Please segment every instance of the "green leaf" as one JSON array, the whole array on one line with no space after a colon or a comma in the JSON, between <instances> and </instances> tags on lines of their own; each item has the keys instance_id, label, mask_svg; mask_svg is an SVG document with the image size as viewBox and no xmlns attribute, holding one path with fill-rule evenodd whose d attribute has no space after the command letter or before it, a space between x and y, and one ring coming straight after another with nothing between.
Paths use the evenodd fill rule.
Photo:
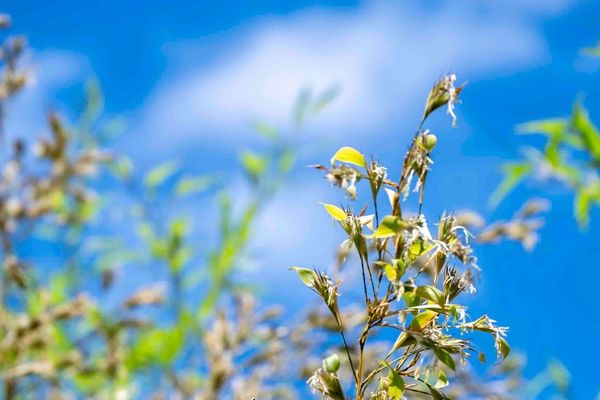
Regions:
<instances>
[{"instance_id":1,"label":"green leaf","mask_svg":"<svg viewBox=\"0 0 600 400\"><path fill-rule=\"evenodd\" d=\"M175 192L177 196L184 196L198 193L208 188L214 180L212 177L207 176L197 177L193 177L185 176L180 179L177 183L175 188Z\"/></svg>"},{"instance_id":2,"label":"green leaf","mask_svg":"<svg viewBox=\"0 0 600 400\"><path fill-rule=\"evenodd\" d=\"M121 179L128 179L132 176L133 172L133 163L129 157L125 156L121 156L112 163L109 166L110 171L117 177Z\"/></svg>"},{"instance_id":3,"label":"green leaf","mask_svg":"<svg viewBox=\"0 0 600 400\"><path fill-rule=\"evenodd\" d=\"M402 332L398 337L396 341L392 347L389 354L391 354L395 351L402 347L410 345L415 343L416 341L413 336L412 336L406 332Z\"/></svg>"},{"instance_id":4,"label":"green leaf","mask_svg":"<svg viewBox=\"0 0 600 400\"><path fill-rule=\"evenodd\" d=\"M155 188L163 184L166 180L177 172L179 165L179 163L175 161L169 161L160 164L152 169L145 175L144 179L144 183L146 187L151 188Z\"/></svg>"},{"instance_id":5,"label":"green leaf","mask_svg":"<svg viewBox=\"0 0 600 400\"><path fill-rule=\"evenodd\" d=\"M574 212L575 216L580 228L584 228L588 226L589 220L589 214L590 210L591 198L585 189L586 188L580 188L576 193L574 204Z\"/></svg>"},{"instance_id":6,"label":"green leaf","mask_svg":"<svg viewBox=\"0 0 600 400\"><path fill-rule=\"evenodd\" d=\"M440 290L435 287L427 285L428 286L421 286L416 289L416 294L421 297L431 301L443 307L446 301L444 294Z\"/></svg>"},{"instance_id":7,"label":"green leaf","mask_svg":"<svg viewBox=\"0 0 600 400\"><path fill-rule=\"evenodd\" d=\"M447 377L443 370L440 367L437 382L433 385L436 389L443 388L447 386L448 386L449 382Z\"/></svg>"},{"instance_id":8,"label":"green leaf","mask_svg":"<svg viewBox=\"0 0 600 400\"><path fill-rule=\"evenodd\" d=\"M341 86L334 84L325 90L317 96L312 105L312 111L315 115L324 109L336 99L341 91Z\"/></svg>"},{"instance_id":9,"label":"green leaf","mask_svg":"<svg viewBox=\"0 0 600 400\"><path fill-rule=\"evenodd\" d=\"M431 385L427 385L434 400L445 400L450 399Z\"/></svg>"},{"instance_id":10,"label":"green leaf","mask_svg":"<svg viewBox=\"0 0 600 400\"><path fill-rule=\"evenodd\" d=\"M553 118L541 120L533 121L521 124L517 126L517 132L521 134L537 134L539 133L550 136L561 136L565 131L567 127L567 122L562 118Z\"/></svg>"},{"instance_id":11,"label":"green leaf","mask_svg":"<svg viewBox=\"0 0 600 400\"><path fill-rule=\"evenodd\" d=\"M600 55L600 45L597 45L599 46L588 48L584 48L582 51L583 54L594 57L599 57Z\"/></svg>"},{"instance_id":12,"label":"green leaf","mask_svg":"<svg viewBox=\"0 0 600 400\"><path fill-rule=\"evenodd\" d=\"M250 151L245 151L240 155L240 160L244 168L251 178L258 179L263 173L266 169L267 165L267 160L265 157Z\"/></svg>"},{"instance_id":13,"label":"green leaf","mask_svg":"<svg viewBox=\"0 0 600 400\"><path fill-rule=\"evenodd\" d=\"M279 159L278 165L279 171L283 174L285 174L293 167L296 157L293 151L289 150L285 150Z\"/></svg>"},{"instance_id":14,"label":"green leaf","mask_svg":"<svg viewBox=\"0 0 600 400\"><path fill-rule=\"evenodd\" d=\"M340 366L340 359L338 355L337 354L333 354L323 360L323 368L329 372L334 373L338 371Z\"/></svg>"},{"instance_id":15,"label":"green leaf","mask_svg":"<svg viewBox=\"0 0 600 400\"><path fill-rule=\"evenodd\" d=\"M297 126L301 126L310 112L310 105L312 97L312 94L310 90L306 88L303 88L298 95L295 102L292 113L293 118L294 122Z\"/></svg>"},{"instance_id":16,"label":"green leaf","mask_svg":"<svg viewBox=\"0 0 600 400\"><path fill-rule=\"evenodd\" d=\"M555 386L563 393L567 393L569 389L571 378L569 371L566 368L560 361L555 360L551 360L548 364L547 370L550 377Z\"/></svg>"},{"instance_id":17,"label":"green leaf","mask_svg":"<svg viewBox=\"0 0 600 400\"><path fill-rule=\"evenodd\" d=\"M325 209L329 214L333 218L338 221L344 221L347 219L347 215L345 211L342 209L334 205L325 203L319 203L322 204Z\"/></svg>"},{"instance_id":18,"label":"green leaf","mask_svg":"<svg viewBox=\"0 0 600 400\"><path fill-rule=\"evenodd\" d=\"M526 162L513 162L504 164L502 168L504 172L505 176L503 180L491 196L488 203L493 207L496 207L504 198L511 191L521 182L525 179L525 177L533 171L532 165Z\"/></svg>"},{"instance_id":19,"label":"green leaf","mask_svg":"<svg viewBox=\"0 0 600 400\"><path fill-rule=\"evenodd\" d=\"M310 269L306 268L298 267L292 267L289 269L296 271L298 275L305 285L309 287L309 288L313 288L316 277L316 275L314 271Z\"/></svg>"},{"instance_id":20,"label":"green leaf","mask_svg":"<svg viewBox=\"0 0 600 400\"><path fill-rule=\"evenodd\" d=\"M396 282L398 278L397 270L391 265L386 263L384 266L384 271L386 276L390 282Z\"/></svg>"},{"instance_id":21,"label":"green leaf","mask_svg":"<svg viewBox=\"0 0 600 400\"><path fill-rule=\"evenodd\" d=\"M407 291L402 294L402 297L408 307L413 307L418 305L420 301L420 299L418 295L413 291Z\"/></svg>"},{"instance_id":22,"label":"green leaf","mask_svg":"<svg viewBox=\"0 0 600 400\"><path fill-rule=\"evenodd\" d=\"M398 400L402 399L402 396L404 392L405 386L404 382L401 376L388 363L384 361L384 364L389 368L389 373L387 378L389 386L388 387L388 395L394 400Z\"/></svg>"},{"instance_id":23,"label":"green leaf","mask_svg":"<svg viewBox=\"0 0 600 400\"><path fill-rule=\"evenodd\" d=\"M427 310L422 312L415 316L411 322L411 330L418 331L422 331L439 313L429 310Z\"/></svg>"},{"instance_id":24,"label":"green leaf","mask_svg":"<svg viewBox=\"0 0 600 400\"><path fill-rule=\"evenodd\" d=\"M454 360L449 352L444 349L440 348L434 348L433 351L436 356L436 358L447 366L452 370L454 371L456 368Z\"/></svg>"},{"instance_id":25,"label":"green leaf","mask_svg":"<svg viewBox=\"0 0 600 400\"><path fill-rule=\"evenodd\" d=\"M589 152L592 158L596 163L600 163L600 134L590 119L587 111L578 100L573 107L571 124L572 123L573 130L580 134L586 148Z\"/></svg>"},{"instance_id":26,"label":"green leaf","mask_svg":"<svg viewBox=\"0 0 600 400\"><path fill-rule=\"evenodd\" d=\"M425 242L424 240L420 239L412 243L409 249L409 253L410 253L412 257L416 258L427 253L434 248L434 245L430 243Z\"/></svg>"},{"instance_id":27,"label":"green leaf","mask_svg":"<svg viewBox=\"0 0 600 400\"><path fill-rule=\"evenodd\" d=\"M269 139L274 139L278 137L279 136L279 132L276 128L269 124L265 122L261 121L257 121L252 124L253 128L259 133L263 136Z\"/></svg>"},{"instance_id":28,"label":"green leaf","mask_svg":"<svg viewBox=\"0 0 600 400\"><path fill-rule=\"evenodd\" d=\"M366 167L367 165L366 161L362 153L355 149L351 147L342 147L337 151L331 159L331 163L332 165L337 161L349 163L362 167Z\"/></svg>"},{"instance_id":29,"label":"green leaf","mask_svg":"<svg viewBox=\"0 0 600 400\"><path fill-rule=\"evenodd\" d=\"M500 353L502 354L503 359L506 359L510 353L511 350L509 345L507 341L503 338L499 338Z\"/></svg>"},{"instance_id":30,"label":"green leaf","mask_svg":"<svg viewBox=\"0 0 600 400\"><path fill-rule=\"evenodd\" d=\"M141 333L139 337L127 358L127 363L132 369L150 367L154 363L164 366L168 366L172 363L182 347L185 339L185 332L182 326L178 326L170 329L153 329Z\"/></svg>"},{"instance_id":31,"label":"green leaf","mask_svg":"<svg viewBox=\"0 0 600 400\"><path fill-rule=\"evenodd\" d=\"M400 217L388 215L383 218L378 227L375 231L373 235L374 238L385 238L393 236L405 229L410 225L405 221L400 218Z\"/></svg>"}]
</instances>

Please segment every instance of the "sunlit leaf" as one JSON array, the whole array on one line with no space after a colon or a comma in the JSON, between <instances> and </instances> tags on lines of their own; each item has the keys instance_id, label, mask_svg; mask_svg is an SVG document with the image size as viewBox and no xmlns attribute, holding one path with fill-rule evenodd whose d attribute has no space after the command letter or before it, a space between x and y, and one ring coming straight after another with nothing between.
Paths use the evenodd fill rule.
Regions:
<instances>
[{"instance_id":1,"label":"sunlit leaf","mask_svg":"<svg viewBox=\"0 0 600 400\"><path fill-rule=\"evenodd\" d=\"M331 163L334 164L335 161L350 163L362 167L366 167L367 165L364 155L357 150L351 147L342 147L337 151L331 159Z\"/></svg>"},{"instance_id":2,"label":"sunlit leaf","mask_svg":"<svg viewBox=\"0 0 600 400\"><path fill-rule=\"evenodd\" d=\"M431 301L443 307L445 303L445 297L443 293L438 288L431 286L427 285L425 286L421 286L416 289L416 294L421 297Z\"/></svg>"},{"instance_id":3,"label":"sunlit leaf","mask_svg":"<svg viewBox=\"0 0 600 400\"><path fill-rule=\"evenodd\" d=\"M325 209L329 214L333 218L338 221L344 221L347 219L347 215L345 211L342 209L334 205L325 203L321 203Z\"/></svg>"},{"instance_id":4,"label":"sunlit leaf","mask_svg":"<svg viewBox=\"0 0 600 400\"><path fill-rule=\"evenodd\" d=\"M392 399L397 400L401 400L404 392L405 386L404 382L402 378L394 368L386 362L383 363L388 367L389 371L387 379L388 381L388 394Z\"/></svg>"},{"instance_id":5,"label":"sunlit leaf","mask_svg":"<svg viewBox=\"0 0 600 400\"><path fill-rule=\"evenodd\" d=\"M422 312L415 316L411 322L411 330L417 331L421 331L439 314L433 311L427 310Z\"/></svg>"},{"instance_id":6,"label":"sunlit leaf","mask_svg":"<svg viewBox=\"0 0 600 400\"><path fill-rule=\"evenodd\" d=\"M443 370L440 367L439 372L439 373L437 381L433 386L437 389L443 388L447 386L448 386L449 382L447 377Z\"/></svg>"},{"instance_id":7,"label":"sunlit leaf","mask_svg":"<svg viewBox=\"0 0 600 400\"><path fill-rule=\"evenodd\" d=\"M405 229L410 225L405 221L400 218L400 217L388 215L383 218L379 226L375 231L373 235L376 238L384 238L393 236Z\"/></svg>"},{"instance_id":8,"label":"sunlit leaf","mask_svg":"<svg viewBox=\"0 0 600 400\"><path fill-rule=\"evenodd\" d=\"M436 356L436 358L447 366L452 370L455 370L456 368L454 360L449 352L444 349L440 348L434 348L433 351Z\"/></svg>"},{"instance_id":9,"label":"sunlit leaf","mask_svg":"<svg viewBox=\"0 0 600 400\"><path fill-rule=\"evenodd\" d=\"M312 270L307 268L297 267L292 267L289 269L296 271L298 275L305 285L311 288L313 288L316 277L316 273Z\"/></svg>"}]
</instances>

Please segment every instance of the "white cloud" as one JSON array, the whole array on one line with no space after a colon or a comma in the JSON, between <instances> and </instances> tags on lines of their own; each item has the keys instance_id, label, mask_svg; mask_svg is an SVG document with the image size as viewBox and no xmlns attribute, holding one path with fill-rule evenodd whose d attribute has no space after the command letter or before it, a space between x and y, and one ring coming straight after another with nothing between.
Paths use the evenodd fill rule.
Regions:
<instances>
[{"instance_id":1,"label":"white cloud","mask_svg":"<svg viewBox=\"0 0 600 400\"><path fill-rule=\"evenodd\" d=\"M400 118L420 108L425 92L433 80L449 70L457 71L462 78L471 80L511 73L544 60L545 44L531 15L547 15L567 7L567 0L557 0L482 8L480 2L446 3L442 6L425 10L417 6L387 2L369 3L351 12L314 9L286 17L262 19L249 28L234 32L235 38L221 37L226 44L214 62L206 63L189 56L191 43L186 42L185 65L175 62L155 91L141 117L140 132L152 133L154 142L160 145L178 143L183 146L210 141L221 145L239 142L247 130L247 122L257 117L283 124L299 90L307 86L322 89L333 83L342 84L343 91L340 97L322 118L319 127L331 132L338 130L355 135L383 128L386 120Z\"/></svg>"}]
</instances>

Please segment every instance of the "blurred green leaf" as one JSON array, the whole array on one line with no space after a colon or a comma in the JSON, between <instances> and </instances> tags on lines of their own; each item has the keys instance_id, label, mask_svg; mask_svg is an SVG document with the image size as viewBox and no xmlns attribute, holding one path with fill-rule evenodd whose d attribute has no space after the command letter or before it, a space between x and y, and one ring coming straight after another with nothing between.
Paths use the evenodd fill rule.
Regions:
<instances>
[{"instance_id":1,"label":"blurred green leaf","mask_svg":"<svg viewBox=\"0 0 600 400\"><path fill-rule=\"evenodd\" d=\"M579 101L574 104L571 123L574 131L580 134L585 146L593 160L596 164L600 164L600 134L589 118L588 112L585 109L580 101Z\"/></svg>"},{"instance_id":2,"label":"blurred green leaf","mask_svg":"<svg viewBox=\"0 0 600 400\"><path fill-rule=\"evenodd\" d=\"M505 175L504 179L490 197L489 202L490 206L496 207L506 196L510 192L531 173L534 171L532 165L527 162L511 162L503 165L502 168Z\"/></svg>"},{"instance_id":3,"label":"blurred green leaf","mask_svg":"<svg viewBox=\"0 0 600 400\"><path fill-rule=\"evenodd\" d=\"M178 171L179 163L175 161L169 161L160 164L152 169L145 175L144 179L144 183L147 188L153 189L161 185Z\"/></svg>"},{"instance_id":4,"label":"blurred green leaf","mask_svg":"<svg viewBox=\"0 0 600 400\"><path fill-rule=\"evenodd\" d=\"M279 133L278 129L277 129L271 125L263 121L257 121L252 124L253 128L263 136L267 138L272 140L277 138L278 136L279 138Z\"/></svg>"},{"instance_id":5,"label":"blurred green leaf","mask_svg":"<svg viewBox=\"0 0 600 400\"><path fill-rule=\"evenodd\" d=\"M254 181L257 181L260 177L265 171L267 167L268 163L267 159L263 156L253 152L249 151L245 151L240 155L240 160L245 170Z\"/></svg>"}]
</instances>

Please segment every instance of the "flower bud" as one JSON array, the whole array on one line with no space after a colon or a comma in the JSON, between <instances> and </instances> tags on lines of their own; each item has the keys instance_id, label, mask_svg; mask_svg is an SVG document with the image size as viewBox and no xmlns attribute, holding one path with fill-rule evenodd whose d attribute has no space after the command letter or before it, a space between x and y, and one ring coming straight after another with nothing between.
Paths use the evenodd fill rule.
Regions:
<instances>
[{"instance_id":1,"label":"flower bud","mask_svg":"<svg viewBox=\"0 0 600 400\"><path fill-rule=\"evenodd\" d=\"M333 373L337 372L340 366L340 360L338 355L337 354L333 354L323 360L323 368L327 371L331 373Z\"/></svg>"},{"instance_id":2,"label":"flower bud","mask_svg":"<svg viewBox=\"0 0 600 400\"><path fill-rule=\"evenodd\" d=\"M435 146L437 142L437 138L436 135L432 134L428 134L423 136L422 141L423 146L426 150L431 151Z\"/></svg>"}]
</instances>

